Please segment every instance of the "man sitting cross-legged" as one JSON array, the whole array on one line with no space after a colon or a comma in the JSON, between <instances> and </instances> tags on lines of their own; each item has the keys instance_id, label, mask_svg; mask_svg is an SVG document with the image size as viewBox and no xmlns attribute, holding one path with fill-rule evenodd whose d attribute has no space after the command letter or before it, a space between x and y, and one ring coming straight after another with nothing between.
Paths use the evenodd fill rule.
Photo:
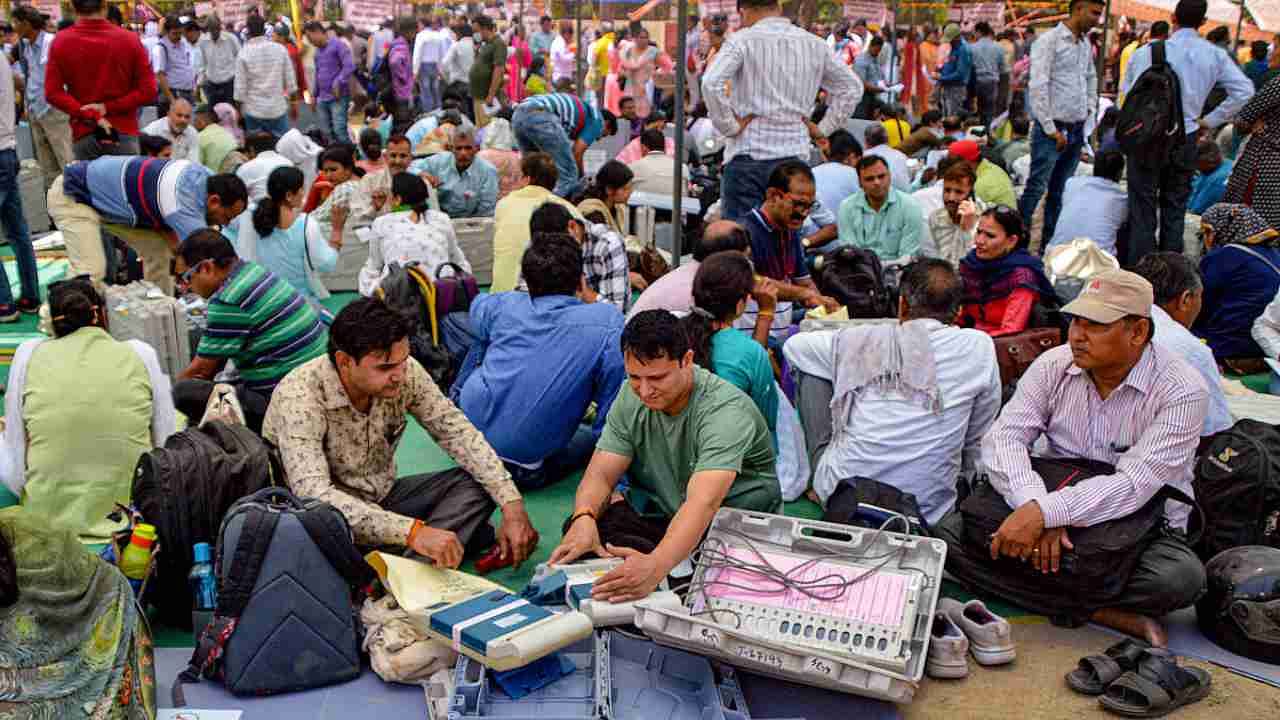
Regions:
<instances>
[{"instance_id":1,"label":"man sitting cross-legged","mask_svg":"<svg viewBox=\"0 0 1280 720\"><path fill-rule=\"evenodd\" d=\"M646 597L673 568L691 554L721 506L776 513L782 510L772 439L764 419L750 398L730 383L695 365L689 342L676 317L665 309L639 313L627 323L620 342L628 380L610 409L595 452L579 486L563 540L550 557L552 563L569 563L588 553L625 558L623 565L595 582L593 596L613 603ZM658 515L642 518L626 500L612 501L613 490L625 473L634 487L653 497Z\"/></svg>"},{"instance_id":2,"label":"man sitting cross-legged","mask_svg":"<svg viewBox=\"0 0 1280 720\"><path fill-rule=\"evenodd\" d=\"M792 336L783 351L796 377L797 402L814 472L813 487L824 505L843 479L867 477L914 494L928 523L936 522L954 507L959 476L973 472L981 439L999 411L1001 392L1000 378L992 339L981 331L955 327L964 284L949 263L933 258L910 263L902 275L897 325L808 332Z\"/></svg>"},{"instance_id":3,"label":"man sitting cross-legged","mask_svg":"<svg viewBox=\"0 0 1280 720\"><path fill-rule=\"evenodd\" d=\"M581 246L574 236L561 233L538 233L524 254L521 268L529 290L480 295L470 308L470 327L475 338L452 392L463 412L485 436L523 490L542 487L583 466L590 457L625 375L619 342L624 320L618 309L607 303L588 303ZM579 424L593 400L598 408L594 427Z\"/></svg>"},{"instance_id":4,"label":"man sitting cross-legged","mask_svg":"<svg viewBox=\"0 0 1280 720\"><path fill-rule=\"evenodd\" d=\"M1135 514L1167 484L1190 496L1195 455L1209 400L1201 377L1176 354L1152 339L1153 286L1143 278L1127 271L1114 270L1095 275L1077 299L1061 310L1072 318L1068 344L1043 353L1019 380L1016 392L982 442L982 458L993 487L1013 511L992 536L988 548L966 545L962 516L954 512L935 526L935 533L948 542L947 570L965 584L1008 596L1034 611L1053 612L1015 596L1036 596L1036 577L973 562L975 556L1006 557L1029 563L1043 575L1064 571L1062 557L1072 549L1072 531ZM1084 608L1093 621L1127 632L1163 648L1168 634L1156 618L1194 603L1205 585L1205 569L1182 537L1191 511L1184 504L1168 503L1163 512L1171 530L1136 552L1140 554L1124 589L1109 607ZM1114 473L1096 476L1050 491L1031 464L1031 448L1043 437L1046 457L1092 460L1114 466Z\"/></svg>"},{"instance_id":5,"label":"man sitting cross-legged","mask_svg":"<svg viewBox=\"0 0 1280 720\"><path fill-rule=\"evenodd\" d=\"M520 564L538 542L520 495L502 463L481 434L445 396L409 352L410 321L375 298L360 298L341 310L330 329L328 353L295 369L276 388L264 422L264 437L279 448L288 485L298 496L319 498L344 513L360 546L407 547L442 567L457 568L466 551L484 551L493 538L487 523L496 502L503 514L496 538L503 558ZM406 428L409 413L461 468L397 479L394 455Z\"/></svg>"}]
</instances>

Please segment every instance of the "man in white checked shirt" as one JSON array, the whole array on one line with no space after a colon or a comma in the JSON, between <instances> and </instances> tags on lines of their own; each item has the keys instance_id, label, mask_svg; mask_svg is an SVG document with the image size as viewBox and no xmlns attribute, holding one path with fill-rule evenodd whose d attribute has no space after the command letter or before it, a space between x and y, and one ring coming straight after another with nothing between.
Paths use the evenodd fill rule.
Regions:
<instances>
[{"instance_id":1,"label":"man in white checked shirt","mask_svg":"<svg viewBox=\"0 0 1280 720\"><path fill-rule=\"evenodd\" d=\"M779 162L793 158L808 159L811 140L822 138L845 125L862 96L862 85L849 68L837 60L830 47L821 39L792 24L790 20L781 16L778 0L738 0L743 28L728 37L704 74L701 88L713 125L728 138L722 186L722 218L739 221L762 202L770 173ZM820 87L828 92L828 111L819 125L809 121Z\"/></svg>"},{"instance_id":2,"label":"man in white checked shirt","mask_svg":"<svg viewBox=\"0 0 1280 720\"><path fill-rule=\"evenodd\" d=\"M982 441L982 459L992 486L1014 510L991 538L989 549L965 544L961 515L954 513L940 521L934 529L949 545L948 567L960 580L997 589L992 591L1015 596L1021 587L1034 594L1034 581L1013 572L992 579L990 564L971 578L974 566L957 557L977 553L1020 559L1043 573L1058 573L1062 555L1071 550L1071 528L1087 527L1129 515L1140 509L1166 484L1190 495L1195 454L1208 406L1208 393L1199 374L1175 353L1152 341L1152 285L1137 274L1118 270L1098 274L1062 312L1072 317L1067 344L1042 354L1019 381L1016 392ZM1169 532L1142 549L1124 590L1112 608L1090 608L1094 621L1145 639L1154 646L1166 646L1168 634L1156 618L1195 602L1205 585L1204 567L1177 532ZM1042 436L1047 444L1045 456L1099 461L1116 467L1114 474L1096 476L1050 492L1031 466L1031 448ZM1187 505L1168 503L1164 515L1172 531L1185 531L1189 514Z\"/></svg>"}]
</instances>

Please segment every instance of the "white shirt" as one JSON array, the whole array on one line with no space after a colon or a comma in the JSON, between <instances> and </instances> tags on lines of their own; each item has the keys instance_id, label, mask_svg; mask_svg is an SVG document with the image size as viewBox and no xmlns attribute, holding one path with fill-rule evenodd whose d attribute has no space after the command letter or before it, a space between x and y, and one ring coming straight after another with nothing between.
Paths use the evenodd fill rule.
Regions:
<instances>
[{"instance_id":1,"label":"white shirt","mask_svg":"<svg viewBox=\"0 0 1280 720\"><path fill-rule=\"evenodd\" d=\"M452 40L448 33L442 30L436 30L429 28L419 33L415 39L412 68L416 73L423 63L440 64L443 60L445 55L452 44Z\"/></svg>"},{"instance_id":2,"label":"white shirt","mask_svg":"<svg viewBox=\"0 0 1280 720\"><path fill-rule=\"evenodd\" d=\"M927 224L933 213L945 206L943 195L943 181L939 180L934 183L911 194L912 198L916 201L922 212L924 220Z\"/></svg>"},{"instance_id":3,"label":"white shirt","mask_svg":"<svg viewBox=\"0 0 1280 720\"><path fill-rule=\"evenodd\" d=\"M1092 52L1092 44L1084 34L1079 38L1062 22L1051 30L1038 36L1031 47L1031 64L1028 79L1028 102L1031 116L1040 123L1045 133L1051 135L1057 131L1055 121L1080 122L1086 119L1093 108L1097 107L1097 78Z\"/></svg>"},{"instance_id":4,"label":"white shirt","mask_svg":"<svg viewBox=\"0 0 1280 720\"><path fill-rule=\"evenodd\" d=\"M1093 176L1077 176L1067 179L1064 193L1063 216L1071 219L1070 223L1059 223L1048 247L1064 244L1077 237L1086 237L1091 239L1104 251L1115 257L1117 231L1129 217L1128 190L1118 183L1105 178Z\"/></svg>"},{"instance_id":5,"label":"white shirt","mask_svg":"<svg viewBox=\"0 0 1280 720\"><path fill-rule=\"evenodd\" d=\"M848 67L838 61L829 47L818 38L781 17L769 17L730 35L705 72L702 82L702 92L711 118L717 129L728 138L725 157L726 161L738 155L748 155L757 160L796 156L808 157L811 142L804 121L811 115L819 88L828 91L828 110L818 128L827 136L843 125L862 97L862 84ZM755 118L740 134L737 118L755 114Z\"/></svg>"},{"instance_id":6,"label":"white shirt","mask_svg":"<svg viewBox=\"0 0 1280 720\"><path fill-rule=\"evenodd\" d=\"M1280 293L1267 305L1263 312L1254 322L1252 328L1252 336L1262 350L1265 358L1273 360L1280 359Z\"/></svg>"},{"instance_id":7,"label":"white shirt","mask_svg":"<svg viewBox=\"0 0 1280 720\"><path fill-rule=\"evenodd\" d=\"M28 444L23 417L23 405L27 368L35 349L49 338L24 341L14 354L5 392L5 413L6 421L3 446L0 450L0 481L20 498L26 482L26 449ZM147 343L137 340L125 341L142 361L147 371L152 391L152 408L151 431L153 447L161 447L176 428L176 412L170 387L170 380L160 367L156 351Z\"/></svg>"},{"instance_id":8,"label":"white shirt","mask_svg":"<svg viewBox=\"0 0 1280 720\"><path fill-rule=\"evenodd\" d=\"M552 43L550 51L552 67L552 82L565 78L574 79L576 72L576 53L570 48L563 35L557 35Z\"/></svg>"},{"instance_id":9,"label":"white shirt","mask_svg":"<svg viewBox=\"0 0 1280 720\"><path fill-rule=\"evenodd\" d=\"M284 116L288 110L287 96L294 94L298 89L294 68L287 50L280 45L261 36L250 39L244 46L237 60L237 68L234 81L234 98L241 103L241 111L247 116L264 120L271 120Z\"/></svg>"},{"instance_id":10,"label":"white shirt","mask_svg":"<svg viewBox=\"0 0 1280 720\"><path fill-rule=\"evenodd\" d=\"M674 157L661 151L650 151L645 156L629 165L634 175L633 190L639 192L655 193L667 198L673 197L675 187ZM688 168L684 167L682 177L687 181L689 174Z\"/></svg>"},{"instance_id":11,"label":"white shirt","mask_svg":"<svg viewBox=\"0 0 1280 720\"><path fill-rule=\"evenodd\" d=\"M905 193L911 193L911 173L909 168L907 156L902 152L887 145L879 145L865 150L864 156L872 155L884 158L890 170L893 187Z\"/></svg>"},{"instance_id":12,"label":"white shirt","mask_svg":"<svg viewBox=\"0 0 1280 720\"><path fill-rule=\"evenodd\" d=\"M267 182L271 172L277 168L294 165L288 159L273 150L269 150L258 154L254 159L244 163L236 170L236 174L246 185L250 202L255 204L267 196Z\"/></svg>"},{"instance_id":13,"label":"white shirt","mask_svg":"<svg viewBox=\"0 0 1280 720\"><path fill-rule=\"evenodd\" d=\"M1152 320L1156 329L1152 340L1180 357L1203 377L1209 396L1209 403L1201 436L1208 436L1226 429L1234 425L1222 386L1222 378L1212 352L1202 339L1198 338L1170 316L1159 305L1152 305Z\"/></svg>"},{"instance_id":14,"label":"white shirt","mask_svg":"<svg viewBox=\"0 0 1280 720\"><path fill-rule=\"evenodd\" d=\"M414 223L409 212L398 212L379 217L374 221L370 236L368 260L359 272L358 285L360 293L365 296L371 296L387 273L386 266L394 261L402 266L410 262L418 262L433 278L441 264L449 262L459 265L465 272L471 273L471 265L460 248L452 223L447 215L429 209L421 222ZM440 276L447 277L454 273L447 268Z\"/></svg>"},{"instance_id":15,"label":"white shirt","mask_svg":"<svg viewBox=\"0 0 1280 720\"><path fill-rule=\"evenodd\" d=\"M943 410L936 414L894 392L866 389L854 404L844 430L833 439L814 470L813 487L825 503L842 480L856 476L869 477L915 495L927 522L936 523L955 505L957 476L972 471L980 453L980 441L999 411L1001 396L1000 378L992 338L981 331L952 327L928 319ZM794 336L784 344L784 354L794 370L834 383L838 360L835 341L841 330L803 332Z\"/></svg>"},{"instance_id":16,"label":"white shirt","mask_svg":"<svg viewBox=\"0 0 1280 720\"><path fill-rule=\"evenodd\" d=\"M177 160L190 160L199 163L199 142L198 133L191 124L181 133L174 133L167 117L162 117L155 120L142 129L142 133L167 139L172 143L172 159Z\"/></svg>"},{"instance_id":17,"label":"white shirt","mask_svg":"<svg viewBox=\"0 0 1280 720\"><path fill-rule=\"evenodd\" d=\"M465 37L450 46L440 67L440 71L446 82L468 81L471 67L474 63L475 49L473 37Z\"/></svg>"}]
</instances>

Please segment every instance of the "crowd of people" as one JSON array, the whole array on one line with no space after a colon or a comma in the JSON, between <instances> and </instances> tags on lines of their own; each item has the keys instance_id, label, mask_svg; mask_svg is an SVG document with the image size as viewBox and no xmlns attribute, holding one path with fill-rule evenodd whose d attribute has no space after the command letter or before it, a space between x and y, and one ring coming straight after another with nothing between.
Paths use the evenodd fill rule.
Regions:
<instances>
[{"instance_id":1,"label":"crowd of people","mask_svg":"<svg viewBox=\"0 0 1280 720\"><path fill-rule=\"evenodd\" d=\"M74 0L76 21L56 31L30 6L13 9L14 44L0 61L0 190L0 214L21 275L17 301L0 269L0 322L40 310L33 246L16 189L16 120L25 117L47 188L47 210L65 242L72 278L47 289L53 337L22 345L9 375L1 475L25 506L91 544L110 536L109 509L127 502L136 456L174 433L176 411L198 420L215 381L237 386L249 426L279 450L289 488L341 510L361 547L404 547L446 568L496 546L504 559L520 564L538 542L523 495L584 471L551 561L566 562L591 554L625 559L595 590L609 601L644 597L693 551L721 506L773 512L803 494L822 504L853 478L869 478L914 496L923 522L959 556L1016 558L1052 574L1074 531L1134 513L1166 485L1191 493L1191 470L1200 441L1230 426L1221 372L1258 372L1280 349L1280 50L1255 42L1244 61L1202 37L1206 1L1187 0L1120 50L1118 90L1135 103L1157 52L1181 83L1180 141L1156 168L1115 135L1119 116L1094 68L1101 0L1072 0L1068 17L1049 29L995 32L987 23L897 33L865 23L800 28L771 0L739 0L740 26L710 15L690 30L689 55L674 62L641 27L596 23L588 39L544 16L536 33L483 16L392 18L371 33L309 20L301 30L251 14L242 29L174 15L138 34L111 22L104 0ZM671 197L685 176L666 133L673 101L662 79L687 72L689 136L724 142L719 192L678 269L654 277L641 274L625 209L634 190ZM140 255L146 279L162 291L203 297L207 324L186 370L169 379L146 344L111 339L103 289L115 260L104 231ZM398 269L417 263L441 279L473 271L453 221L492 218L493 284L465 309L439 317L457 377L441 386L412 350L417 327L379 290ZM1179 532L1143 549L1124 595L1088 616L1162 646L1161 615L1195 601L1205 572ZM896 303L883 305L884 323L799 332L800 318L846 306L823 284L824 265L854 250L876 259ZM981 548L967 538L956 497L982 473L1014 512ZM1052 282L1043 256L1087 242L1116 260L1069 299ZM1046 326L1061 328L1066 343L1044 353L1014 385L1001 375L997 343ZM410 414L459 467L399 478L394 460ZM331 315L317 274L332 269L357 234L369 242L356 299ZM1058 490L1045 488L1030 461L1042 453L1106 463L1112 471ZM1036 608L1034 580L962 562L953 575ZM587 148L616 136L623 153L586 173ZM1184 240L1187 211L1200 215L1198 247ZM1186 512L1169 510L1173 530L1185 528ZM306 102L316 127L296 126ZM0 515L2 531L30 523Z\"/></svg>"}]
</instances>

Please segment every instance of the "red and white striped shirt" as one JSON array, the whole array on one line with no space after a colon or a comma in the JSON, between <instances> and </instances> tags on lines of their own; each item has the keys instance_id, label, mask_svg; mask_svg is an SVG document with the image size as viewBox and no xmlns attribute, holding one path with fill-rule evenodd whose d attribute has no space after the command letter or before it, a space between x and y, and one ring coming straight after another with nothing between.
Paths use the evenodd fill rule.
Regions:
<instances>
[{"instance_id":1,"label":"red and white striped shirt","mask_svg":"<svg viewBox=\"0 0 1280 720\"><path fill-rule=\"evenodd\" d=\"M742 154L760 160L809 155L810 139L804 122L811 114L820 88L828 91L828 109L819 127L825 136L844 126L862 97L862 85L849 68L838 61L829 46L818 37L794 25L785 17L769 17L729 36L706 70L701 84L709 116L716 128L727 137L726 160ZM737 117L757 116L740 134Z\"/></svg>"},{"instance_id":2,"label":"red and white striped shirt","mask_svg":"<svg viewBox=\"0 0 1280 720\"><path fill-rule=\"evenodd\" d=\"M1014 509L1034 499L1043 511L1045 527L1085 527L1129 515L1143 506L1166 483L1193 497L1192 482L1195 454L1208 406L1208 393L1198 373L1183 360L1159 345L1150 343L1123 383L1103 401L1089 375L1075 365L1070 347L1065 345L1043 353L1020 379L1016 392L982 441L982 457L993 486ZM1050 493L1030 465L1030 450L1043 434L1047 447L1046 457L1085 458L1114 465L1116 474L1096 477ZM1185 528L1189 511L1186 505L1170 502L1166 507L1166 517L1173 528Z\"/></svg>"}]
</instances>

